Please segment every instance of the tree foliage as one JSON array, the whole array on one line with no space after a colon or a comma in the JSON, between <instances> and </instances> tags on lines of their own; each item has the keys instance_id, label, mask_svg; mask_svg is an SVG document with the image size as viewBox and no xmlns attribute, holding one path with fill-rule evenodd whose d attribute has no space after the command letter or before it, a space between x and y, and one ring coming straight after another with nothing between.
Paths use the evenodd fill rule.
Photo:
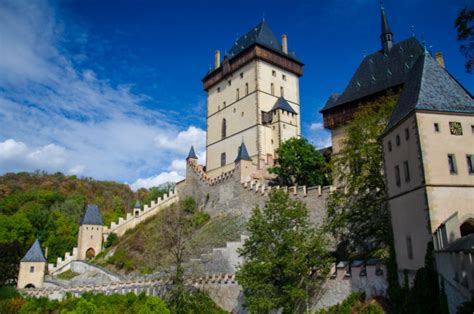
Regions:
<instances>
[{"instance_id":1,"label":"tree foliage","mask_svg":"<svg viewBox=\"0 0 474 314\"><path fill-rule=\"evenodd\" d=\"M320 283L328 272L330 261L327 256L327 244L323 234L311 226L309 221L308 210L303 203L291 200L288 195L282 191L276 190L271 193L268 201L263 209L255 208L248 223L247 228L251 235L239 252L245 261L240 267L237 273L237 279L243 290L247 309L253 313L267 313L272 310L282 308L284 313L292 313L298 308L304 307L309 292L318 288Z\"/></svg>"},{"instance_id":2,"label":"tree foliage","mask_svg":"<svg viewBox=\"0 0 474 314\"><path fill-rule=\"evenodd\" d=\"M324 158L315 148L315 147L302 138L292 138L282 143L276 151L278 157L275 161L274 167L270 168L269 171L277 175L281 184L288 185L299 185L314 186L327 184L326 170L326 164Z\"/></svg>"},{"instance_id":3,"label":"tree foliage","mask_svg":"<svg viewBox=\"0 0 474 314\"><path fill-rule=\"evenodd\" d=\"M465 6L459 13L455 21L455 27L457 31L457 39L460 43L460 50L463 55L466 59L465 68L468 73L472 72L472 68L474 65L474 9L471 7Z\"/></svg>"},{"instance_id":4,"label":"tree foliage","mask_svg":"<svg viewBox=\"0 0 474 314\"><path fill-rule=\"evenodd\" d=\"M332 157L331 167L333 175L338 183L344 187L331 195L328 201L327 226L340 244L338 248L340 257L348 258L350 253L355 253L361 255L374 255L382 256L386 254L390 239L389 228L389 219L386 201L386 194L383 170L383 151L379 139L387 124L397 99L396 95L390 94L383 96L374 101L365 104L356 114L354 118L347 126L347 136L343 141L340 153Z\"/></svg>"}]
</instances>

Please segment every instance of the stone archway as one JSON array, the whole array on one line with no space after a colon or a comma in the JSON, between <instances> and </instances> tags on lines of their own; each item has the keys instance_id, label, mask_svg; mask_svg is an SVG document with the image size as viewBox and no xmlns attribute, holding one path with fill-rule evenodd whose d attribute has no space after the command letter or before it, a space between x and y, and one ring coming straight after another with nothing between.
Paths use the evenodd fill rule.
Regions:
<instances>
[{"instance_id":1,"label":"stone archway","mask_svg":"<svg viewBox=\"0 0 474 314\"><path fill-rule=\"evenodd\" d=\"M95 250L93 248L89 248L86 252L86 257L87 259L91 259L95 257Z\"/></svg>"},{"instance_id":2,"label":"stone archway","mask_svg":"<svg viewBox=\"0 0 474 314\"><path fill-rule=\"evenodd\" d=\"M461 237L474 233L474 218L469 218L461 224L460 229Z\"/></svg>"},{"instance_id":3,"label":"stone archway","mask_svg":"<svg viewBox=\"0 0 474 314\"><path fill-rule=\"evenodd\" d=\"M34 289L35 287L36 286L31 283L30 283L26 285L25 288L30 289Z\"/></svg>"}]
</instances>

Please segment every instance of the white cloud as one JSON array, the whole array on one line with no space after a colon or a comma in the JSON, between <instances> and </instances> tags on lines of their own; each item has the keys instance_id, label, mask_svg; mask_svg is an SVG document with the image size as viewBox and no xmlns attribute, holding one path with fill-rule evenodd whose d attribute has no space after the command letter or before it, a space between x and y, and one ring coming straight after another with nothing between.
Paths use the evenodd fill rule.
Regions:
<instances>
[{"instance_id":1,"label":"white cloud","mask_svg":"<svg viewBox=\"0 0 474 314\"><path fill-rule=\"evenodd\" d=\"M314 131L317 130L323 130L324 128L322 123L312 123L310 126L310 130Z\"/></svg>"},{"instance_id":2,"label":"white cloud","mask_svg":"<svg viewBox=\"0 0 474 314\"><path fill-rule=\"evenodd\" d=\"M169 182L176 182L180 181L185 178L184 177L180 175L175 171L170 171L172 172L163 172L158 175L136 180L135 182L130 185L130 186L133 190L137 190L142 187L147 188L160 185L161 184Z\"/></svg>"},{"instance_id":3,"label":"white cloud","mask_svg":"<svg viewBox=\"0 0 474 314\"><path fill-rule=\"evenodd\" d=\"M0 137L2 153L0 160L0 171L26 171L38 169L85 175L100 179L109 179L132 182L141 178L175 178L183 172L182 163L169 164L170 160L184 160L190 146L194 145L197 152L205 150L205 131L195 126L190 126L184 130L175 124L170 113L160 110L151 110L142 103L151 100L148 96L134 93L129 85L112 86L107 77L100 79L92 69L78 68L73 61L76 57L67 54L60 44L65 41L63 29L67 28L63 21L58 20L56 10L45 1L7 1L0 6L0 27L2 31L1 46L9 49L0 49ZM88 35L81 34L86 40ZM169 171L153 176L163 171Z\"/></svg>"}]
</instances>

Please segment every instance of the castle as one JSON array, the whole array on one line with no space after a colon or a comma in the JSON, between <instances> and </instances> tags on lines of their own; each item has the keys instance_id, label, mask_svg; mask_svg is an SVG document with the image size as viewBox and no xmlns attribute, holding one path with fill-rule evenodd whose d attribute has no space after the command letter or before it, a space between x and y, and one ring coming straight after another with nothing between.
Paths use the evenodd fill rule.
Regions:
<instances>
[{"instance_id":1,"label":"castle","mask_svg":"<svg viewBox=\"0 0 474 314\"><path fill-rule=\"evenodd\" d=\"M341 152L349 123L357 112L373 100L392 92L398 95L397 103L386 129L380 139L383 146L384 169L393 234L400 282L407 273L412 280L417 270L423 266L428 244L433 241L440 279L445 285L451 310L463 300L468 300L474 287L472 248L474 227L474 102L472 95L447 72L441 53L432 58L425 45L413 37L395 43L383 6L381 12L381 49L365 57L342 93L331 95L322 110L325 127L331 131L333 155ZM35 242L21 262L18 287L42 287L45 268L50 273L58 273L66 270L71 261L82 260L95 256L102 250L102 244L112 232L120 236L128 230L184 196L193 196L203 209L213 215L228 211L248 217L253 206L263 205L271 189L284 189L309 207L312 221L317 225L324 219L326 198L335 188L343 189L344 182L337 182L336 187L275 187L268 183L273 177L266 170L274 164L276 148L287 139L301 136L299 80L303 73L303 63L288 49L287 36L283 35L280 43L264 20L237 40L222 60L218 50L214 57L214 68L208 72L202 80L207 96L207 128L205 165L201 165L192 146L187 157L186 179L176 184L176 190L142 210L139 203L132 212L109 227L103 227L98 207L88 206L80 227L77 248L56 264L47 266L39 242ZM370 265L357 262L354 267L364 267ZM344 262L339 268L349 267Z\"/></svg>"}]
</instances>

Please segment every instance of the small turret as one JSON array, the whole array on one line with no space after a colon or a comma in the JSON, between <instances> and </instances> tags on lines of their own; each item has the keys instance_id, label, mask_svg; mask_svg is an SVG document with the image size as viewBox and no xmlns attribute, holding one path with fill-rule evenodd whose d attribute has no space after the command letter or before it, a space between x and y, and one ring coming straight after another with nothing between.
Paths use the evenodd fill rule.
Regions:
<instances>
[{"instance_id":1,"label":"small turret","mask_svg":"<svg viewBox=\"0 0 474 314\"><path fill-rule=\"evenodd\" d=\"M245 144L243 140L242 142L243 143L239 146L237 156L235 160L235 172L240 182L244 182L255 170L255 168L252 163L252 159L250 157Z\"/></svg>"},{"instance_id":2,"label":"small turret","mask_svg":"<svg viewBox=\"0 0 474 314\"><path fill-rule=\"evenodd\" d=\"M384 53L388 53L391 49L393 46L393 34L390 29L388 21L386 17L384 8L383 3L383 1L380 2L381 9L381 13L382 31L381 36L382 48Z\"/></svg>"},{"instance_id":3,"label":"small turret","mask_svg":"<svg viewBox=\"0 0 474 314\"><path fill-rule=\"evenodd\" d=\"M198 158L196 154L193 146L191 146L191 148L187 157L186 160L193 159L197 160Z\"/></svg>"},{"instance_id":4,"label":"small turret","mask_svg":"<svg viewBox=\"0 0 474 314\"><path fill-rule=\"evenodd\" d=\"M38 239L37 239L30 248L22 259L20 263L20 267L17 284L17 288L21 289L24 288L40 288L43 286L46 263L46 259L43 254L40 243Z\"/></svg>"},{"instance_id":5,"label":"small turret","mask_svg":"<svg viewBox=\"0 0 474 314\"><path fill-rule=\"evenodd\" d=\"M134 207L134 213L135 217L138 217L140 213L141 207L140 201L138 200L137 200Z\"/></svg>"},{"instance_id":6,"label":"small turret","mask_svg":"<svg viewBox=\"0 0 474 314\"><path fill-rule=\"evenodd\" d=\"M101 215L97 205L89 204L83 217L80 224L78 238L78 259L83 260L95 257L102 249L102 235L103 225Z\"/></svg>"}]
</instances>

